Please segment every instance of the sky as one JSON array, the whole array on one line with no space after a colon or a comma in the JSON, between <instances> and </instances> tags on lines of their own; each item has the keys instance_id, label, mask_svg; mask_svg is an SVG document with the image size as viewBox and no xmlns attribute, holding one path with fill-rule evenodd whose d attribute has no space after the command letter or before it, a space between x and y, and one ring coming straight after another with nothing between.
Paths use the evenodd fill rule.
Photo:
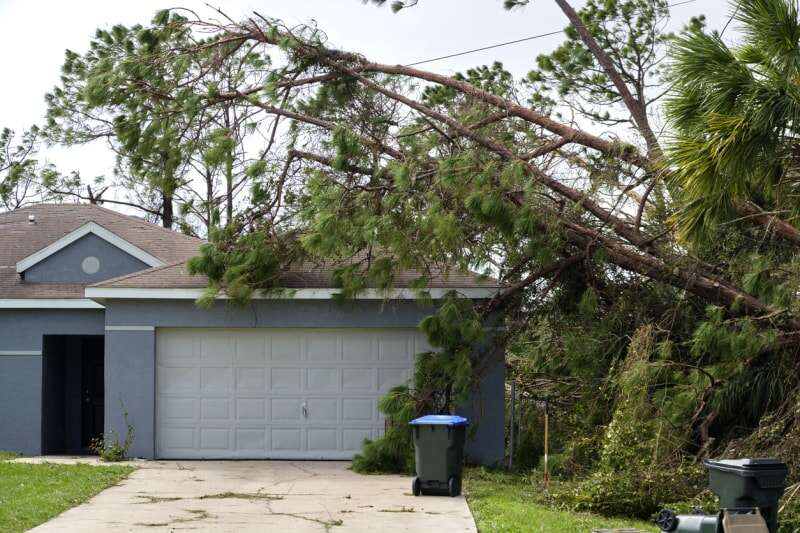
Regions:
<instances>
[{"instance_id":1,"label":"sky","mask_svg":"<svg viewBox=\"0 0 800 533\"><path fill-rule=\"evenodd\" d=\"M109 28L116 24L147 23L158 9L179 6L191 8L201 13L209 13L209 3L235 19L256 11L266 16L283 19L288 24L315 22L327 35L330 43L340 48L358 52L384 63L409 63L558 30L566 26L566 19L552 0L534 0L525 8L509 12L502 9L502 0L420 0L418 5L394 15L387 6L381 8L355 0L228 0L215 2L202 0L76 0L0 0L0 60L5 78L0 84L0 126L20 131L32 124L43 123L45 111L44 95L58 82L65 49L83 53L97 28ZM500 61L516 76L523 76L533 65L537 55L551 50L563 40L560 34L426 64L421 67L448 75L475 66ZM103 144L89 146L45 149L39 160L53 163L63 172L78 171L87 179L103 174L111 178L114 157ZM678 29L694 15L705 14L710 28L722 28L731 16L727 0L695 0L673 8L670 29ZM573 0L573 7L580 8L585 0Z\"/></svg>"}]
</instances>

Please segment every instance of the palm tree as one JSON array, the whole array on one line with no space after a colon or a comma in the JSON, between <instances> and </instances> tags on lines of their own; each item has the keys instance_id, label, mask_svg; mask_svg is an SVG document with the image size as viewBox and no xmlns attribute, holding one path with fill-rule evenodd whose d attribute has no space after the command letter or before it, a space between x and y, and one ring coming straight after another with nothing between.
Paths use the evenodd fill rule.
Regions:
<instances>
[{"instance_id":1,"label":"palm tree","mask_svg":"<svg viewBox=\"0 0 800 533\"><path fill-rule=\"evenodd\" d=\"M717 223L751 211L756 213L753 203L791 220L800 212L795 190L800 184L800 142L800 25L796 0L740 0L732 6L732 18L738 23L742 39L734 46L727 46L718 32L706 33L697 25L674 40L671 49L670 79L672 87L666 106L667 115L675 135L667 148L674 171L673 189L680 202L680 209L675 217L681 237L689 241L706 238Z\"/></svg>"}]
</instances>

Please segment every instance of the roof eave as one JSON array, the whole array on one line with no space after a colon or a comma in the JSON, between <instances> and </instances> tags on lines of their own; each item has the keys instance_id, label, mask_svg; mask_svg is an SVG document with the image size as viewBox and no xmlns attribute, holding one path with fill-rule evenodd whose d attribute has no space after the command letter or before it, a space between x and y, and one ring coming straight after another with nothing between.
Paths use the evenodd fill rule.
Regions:
<instances>
[{"instance_id":1,"label":"roof eave","mask_svg":"<svg viewBox=\"0 0 800 533\"><path fill-rule=\"evenodd\" d=\"M19 298L15 299L9 298L0 298L0 309L104 309L104 306L98 302L88 298Z\"/></svg>"},{"instance_id":2,"label":"roof eave","mask_svg":"<svg viewBox=\"0 0 800 533\"><path fill-rule=\"evenodd\" d=\"M196 300L204 294L205 288L140 288L106 287L86 287L85 296L92 299L172 299L183 300L187 299ZM252 299L279 300L329 300L342 291L338 288L307 288L305 289L287 289L274 293L264 293L255 295ZM448 292L455 291L466 298L475 299L487 299L492 297L498 292L499 288L481 287L455 287L451 288L431 288L424 291L433 299L442 299ZM398 288L389 290L368 289L358 294L354 299L367 300L414 300L420 297L419 290L404 288ZM221 294L218 299L224 300L229 298Z\"/></svg>"}]
</instances>

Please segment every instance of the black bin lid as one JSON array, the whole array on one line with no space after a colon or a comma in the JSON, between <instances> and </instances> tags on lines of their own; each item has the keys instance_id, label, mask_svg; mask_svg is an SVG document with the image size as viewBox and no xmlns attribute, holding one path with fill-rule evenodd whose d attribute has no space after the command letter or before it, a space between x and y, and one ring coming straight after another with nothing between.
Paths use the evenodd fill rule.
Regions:
<instances>
[{"instance_id":1,"label":"black bin lid","mask_svg":"<svg viewBox=\"0 0 800 533\"><path fill-rule=\"evenodd\" d=\"M731 472L746 473L783 471L788 472L788 468L786 464L778 459L768 458L744 458L746 459L724 460L705 460L704 463L709 469Z\"/></svg>"}]
</instances>

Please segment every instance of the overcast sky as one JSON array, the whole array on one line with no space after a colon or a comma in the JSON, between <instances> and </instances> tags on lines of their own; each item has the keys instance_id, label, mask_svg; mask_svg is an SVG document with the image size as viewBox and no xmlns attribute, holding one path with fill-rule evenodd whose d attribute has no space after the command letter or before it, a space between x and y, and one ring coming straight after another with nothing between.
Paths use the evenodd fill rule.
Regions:
<instances>
[{"instance_id":1,"label":"overcast sky","mask_svg":"<svg viewBox=\"0 0 800 533\"><path fill-rule=\"evenodd\" d=\"M388 7L379 8L354 0L228 0L211 2L236 19L254 10L266 16L281 18L289 24L316 21L334 46L362 53L372 59L388 63L409 63L462 51L562 29L567 21L552 0L535 0L523 10L505 12L501 0L421 0L416 7L393 14ZM3 76L0 86L0 126L21 130L33 123L42 123L45 110L43 95L57 83L65 49L83 52L97 27L109 28L115 24L147 23L156 11L167 7L184 6L207 13L206 2L201 0L82 0L70 2L63 0L0 0L0 60ZM518 77L529 70L538 54L549 51L562 40L561 34L427 64L426 69L448 74L497 60ZM43 158L56 164L62 172L77 170L87 179L102 173L111 176L113 158L104 146L46 150ZM673 8L670 26L677 30L694 15L705 14L711 28L722 28L728 19L730 11L726 0L696 0ZM580 8L584 0L574 0L573 5Z\"/></svg>"}]
</instances>

